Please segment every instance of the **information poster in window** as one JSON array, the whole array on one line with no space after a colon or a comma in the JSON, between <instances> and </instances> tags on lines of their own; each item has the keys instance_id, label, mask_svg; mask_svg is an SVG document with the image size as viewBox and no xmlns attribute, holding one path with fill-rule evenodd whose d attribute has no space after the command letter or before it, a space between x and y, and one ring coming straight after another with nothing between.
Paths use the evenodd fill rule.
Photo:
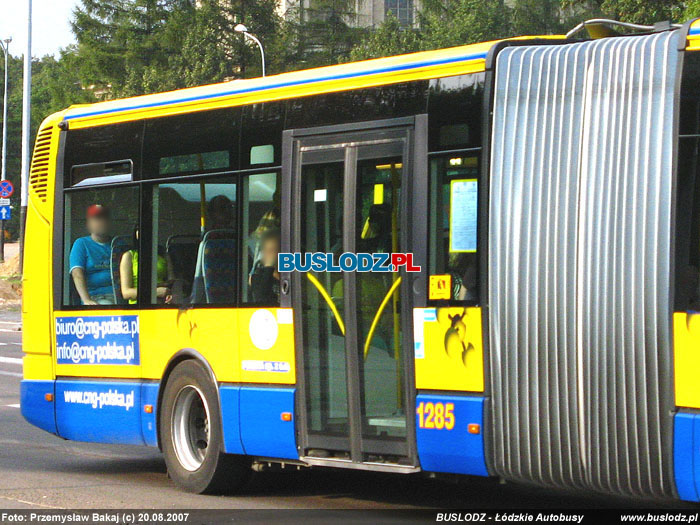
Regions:
<instances>
[{"instance_id":1,"label":"information poster in window","mask_svg":"<svg viewBox=\"0 0 700 525\"><path fill-rule=\"evenodd\" d=\"M451 180L450 194L450 221L449 230L450 252L467 253L477 252L477 211L478 183L476 179Z\"/></svg>"}]
</instances>

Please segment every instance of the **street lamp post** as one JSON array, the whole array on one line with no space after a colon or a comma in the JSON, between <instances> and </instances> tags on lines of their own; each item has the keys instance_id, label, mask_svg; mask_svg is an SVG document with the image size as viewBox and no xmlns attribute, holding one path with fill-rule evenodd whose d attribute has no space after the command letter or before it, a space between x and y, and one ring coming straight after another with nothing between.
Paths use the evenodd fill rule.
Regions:
<instances>
[{"instance_id":1,"label":"street lamp post","mask_svg":"<svg viewBox=\"0 0 700 525\"><path fill-rule=\"evenodd\" d=\"M12 38L8 38L0 41L0 48L2 48L4 55L4 86L3 109L3 126L1 152L1 163L0 180L6 180L6 157L8 118L8 70L9 48ZM4 219L0 221L0 263L4 263L4 247L5 223Z\"/></svg>"},{"instance_id":2,"label":"street lamp post","mask_svg":"<svg viewBox=\"0 0 700 525\"><path fill-rule=\"evenodd\" d=\"M32 0L27 0L27 43L24 58L23 87L22 126L22 143L21 186L20 229L20 273L23 274L26 216L28 201L28 189L31 154L30 136L31 122L31 73L32 61L31 57L32 41Z\"/></svg>"},{"instance_id":3,"label":"street lamp post","mask_svg":"<svg viewBox=\"0 0 700 525\"><path fill-rule=\"evenodd\" d=\"M256 43L260 50L262 63L262 75L264 78L266 74L265 61L265 57L264 50L262 44L259 39L249 32L246 26L242 24L238 24L234 27L234 31L242 34Z\"/></svg>"}]
</instances>

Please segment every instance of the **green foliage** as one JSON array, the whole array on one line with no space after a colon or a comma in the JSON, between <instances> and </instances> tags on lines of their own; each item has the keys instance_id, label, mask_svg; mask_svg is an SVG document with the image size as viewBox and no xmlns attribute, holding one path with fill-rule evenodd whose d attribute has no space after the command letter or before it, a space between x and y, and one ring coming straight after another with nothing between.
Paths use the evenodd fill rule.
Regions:
<instances>
[{"instance_id":1,"label":"green foliage","mask_svg":"<svg viewBox=\"0 0 700 525\"><path fill-rule=\"evenodd\" d=\"M424 44L420 32L412 28L405 28L401 26L397 18L391 13L375 31L370 33L352 49L350 56L351 60L362 60L362 59L394 55L416 51L423 49Z\"/></svg>"},{"instance_id":2,"label":"green foliage","mask_svg":"<svg viewBox=\"0 0 700 525\"><path fill-rule=\"evenodd\" d=\"M419 19L425 44L423 49L431 49L458 45L501 38L511 35L513 30L513 10L502 0L425 0L423 9L420 14Z\"/></svg>"},{"instance_id":3,"label":"green foliage","mask_svg":"<svg viewBox=\"0 0 700 525\"><path fill-rule=\"evenodd\" d=\"M278 63L279 70L283 71L327 65L347 61L353 48L361 44L363 37L367 36L368 31L358 27L354 0L311 0L307 7L301 0L297 0L290 4L279 27L279 41L275 50L281 53L282 63Z\"/></svg>"},{"instance_id":4,"label":"green foliage","mask_svg":"<svg viewBox=\"0 0 700 525\"><path fill-rule=\"evenodd\" d=\"M423 0L422 9L418 16L418 26L414 28L401 27L395 16L390 16L362 42L353 49L351 57L355 60L399 54L422 50L442 48L505 37L512 34L515 9L507 6L503 0Z\"/></svg>"},{"instance_id":5,"label":"green foliage","mask_svg":"<svg viewBox=\"0 0 700 525\"><path fill-rule=\"evenodd\" d=\"M683 14L686 1L672 0L657 0L653 1L645 0L603 0L600 4L601 10L609 17L618 20L635 23L644 24L652 24L656 22L667 20L680 20Z\"/></svg>"},{"instance_id":6,"label":"green foliage","mask_svg":"<svg viewBox=\"0 0 700 525\"><path fill-rule=\"evenodd\" d=\"M569 26L562 23L562 19L566 17L561 0L517 0L514 4L512 16L513 16L513 29L515 29L518 35L538 35L559 34L567 30Z\"/></svg>"},{"instance_id":7,"label":"green foliage","mask_svg":"<svg viewBox=\"0 0 700 525\"><path fill-rule=\"evenodd\" d=\"M683 14L682 20L688 20L694 18L700 17L700 0L688 0L686 4L685 10Z\"/></svg>"}]
</instances>

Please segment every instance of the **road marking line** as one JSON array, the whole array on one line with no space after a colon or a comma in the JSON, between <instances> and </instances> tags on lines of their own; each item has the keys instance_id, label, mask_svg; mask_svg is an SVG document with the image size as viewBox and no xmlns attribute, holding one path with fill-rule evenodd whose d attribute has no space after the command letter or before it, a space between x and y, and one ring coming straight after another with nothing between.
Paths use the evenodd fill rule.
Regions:
<instances>
[{"instance_id":1,"label":"road marking line","mask_svg":"<svg viewBox=\"0 0 700 525\"><path fill-rule=\"evenodd\" d=\"M20 408L20 404L8 404L10 405L5 405L6 407L15 408Z\"/></svg>"},{"instance_id":2,"label":"road marking line","mask_svg":"<svg viewBox=\"0 0 700 525\"><path fill-rule=\"evenodd\" d=\"M13 377L17 377L22 378L23 376L24 375L20 373L8 372L0 370L0 375L10 376Z\"/></svg>"},{"instance_id":3,"label":"road marking line","mask_svg":"<svg viewBox=\"0 0 700 525\"><path fill-rule=\"evenodd\" d=\"M0 332L17 333L21 333L21 329L14 329L0 328Z\"/></svg>"},{"instance_id":4,"label":"road marking line","mask_svg":"<svg viewBox=\"0 0 700 525\"><path fill-rule=\"evenodd\" d=\"M5 357L0 356L0 363L18 364L20 365L22 364L22 360L21 358L17 358Z\"/></svg>"}]
</instances>

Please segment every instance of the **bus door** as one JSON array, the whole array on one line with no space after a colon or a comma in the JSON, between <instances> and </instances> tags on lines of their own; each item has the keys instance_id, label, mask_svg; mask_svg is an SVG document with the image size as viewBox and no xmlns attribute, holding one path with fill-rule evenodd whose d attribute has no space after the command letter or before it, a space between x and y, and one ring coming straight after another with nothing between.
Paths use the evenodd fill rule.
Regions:
<instances>
[{"instance_id":1,"label":"bus door","mask_svg":"<svg viewBox=\"0 0 700 525\"><path fill-rule=\"evenodd\" d=\"M360 130L357 125L344 133L340 127L287 132L288 181L292 219L289 251L299 254L297 271L283 275L283 295L286 280L291 284L289 305L294 306L298 379L297 405L300 455L311 464L343 464L354 467L411 471L416 469L412 352L412 308L424 286L421 272L379 271L379 263L391 253L413 252L415 266L425 260L425 243L414 242L416 231L423 235L427 217L413 216L426 205L415 202L426 198L426 191L415 192L412 178L415 152L416 122L426 121L412 118L389 121ZM357 262L365 265L362 271L348 266ZM362 258L341 254L372 254ZM330 262L342 268L330 268Z\"/></svg>"}]
</instances>

